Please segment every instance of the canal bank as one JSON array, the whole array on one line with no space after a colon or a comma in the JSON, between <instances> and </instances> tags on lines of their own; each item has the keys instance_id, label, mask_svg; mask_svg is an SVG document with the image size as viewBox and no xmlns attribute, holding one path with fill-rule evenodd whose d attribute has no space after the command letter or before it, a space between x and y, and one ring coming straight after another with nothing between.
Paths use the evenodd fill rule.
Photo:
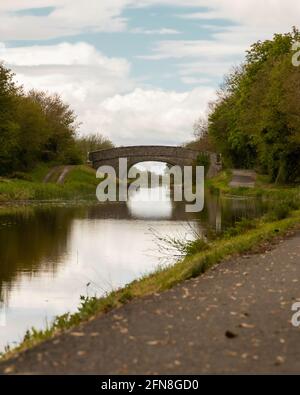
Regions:
<instances>
[{"instance_id":1,"label":"canal bank","mask_svg":"<svg viewBox=\"0 0 300 395\"><path fill-rule=\"evenodd\" d=\"M57 318L52 326L48 326L47 330L40 330L36 329L28 332L18 351L26 349L52 337L85 321L96 315L100 318L101 314L123 305L135 299L149 295L162 292L173 287L177 284L189 279L197 277L224 259L237 254L242 254L254 248L259 248L275 238L283 235L300 222L300 213L296 211L283 212L285 218L279 220L277 210L272 215L268 214L262 217L246 221L237 221L238 216L234 217L237 226L227 228L226 232L220 237L214 238L203 248L203 244L196 242L196 247L204 250L194 251L189 256L170 267L158 267L153 274L148 275L140 280L135 281L119 291L112 292L103 298L83 297L81 306L78 312L74 314L65 314ZM219 226L219 215L215 212L214 226ZM241 204L241 199L233 200L235 208ZM279 210L280 217L283 211ZM6 357L14 354L8 353ZM231 201L231 198L226 200Z\"/></svg>"}]
</instances>

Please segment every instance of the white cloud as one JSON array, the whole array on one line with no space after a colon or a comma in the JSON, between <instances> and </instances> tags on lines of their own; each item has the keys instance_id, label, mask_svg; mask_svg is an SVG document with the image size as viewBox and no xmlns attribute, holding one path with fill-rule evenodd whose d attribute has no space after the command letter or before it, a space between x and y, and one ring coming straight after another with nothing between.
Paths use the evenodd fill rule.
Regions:
<instances>
[{"instance_id":1,"label":"white cloud","mask_svg":"<svg viewBox=\"0 0 300 395\"><path fill-rule=\"evenodd\" d=\"M4 60L8 66L12 68L16 73L16 79L28 88L43 89L51 92L56 91L68 100L76 98L76 104L85 105L86 98L103 99L111 95L122 92L126 92L133 88L133 83L130 79L130 65L127 60L118 58L109 58L100 53L92 46L85 43L70 44L68 43L63 43L53 46L40 46L9 48L4 45L0 45L0 58Z\"/></svg>"},{"instance_id":2,"label":"white cloud","mask_svg":"<svg viewBox=\"0 0 300 395\"><path fill-rule=\"evenodd\" d=\"M196 4L210 7L212 11L203 15L203 13L198 15L199 18L210 16L213 18L219 18L232 20L242 25L250 26L263 27L267 30L280 28L289 29L293 24L297 24L299 20L300 8L300 3L293 0L267 0L263 1L259 0L245 0L238 2L235 0L198 0ZM272 30L272 34L276 31ZM197 18L197 13L194 17Z\"/></svg>"},{"instance_id":3,"label":"white cloud","mask_svg":"<svg viewBox=\"0 0 300 395\"><path fill-rule=\"evenodd\" d=\"M159 4L171 4L168 0L156 1L151 2L138 0L90 0L87 2L83 0L28 0L25 5L24 0L9 0L11 1L0 2L0 34L1 40L43 40L76 35L89 32L117 32L127 30L127 20L122 17L122 13L126 7L132 6L137 7ZM137 29L137 33L168 35L179 33L174 29L160 28L162 29ZM39 16L28 13L21 13L18 11L29 11L36 8L46 8L53 7L49 15ZM185 5L182 1L180 5Z\"/></svg>"},{"instance_id":4,"label":"white cloud","mask_svg":"<svg viewBox=\"0 0 300 395\"><path fill-rule=\"evenodd\" d=\"M103 129L114 131L113 138L123 144L135 144L137 141L146 144L154 144L158 143L171 144L175 145L188 140L192 135L192 126L196 118L200 116L201 110L204 113L207 103L214 98L214 89L207 87L203 87L187 92L181 93L169 91L136 89L131 93L123 95L117 95L104 101L100 107L103 114Z\"/></svg>"},{"instance_id":5,"label":"white cloud","mask_svg":"<svg viewBox=\"0 0 300 395\"><path fill-rule=\"evenodd\" d=\"M0 43L0 56L16 73L18 82L24 84L26 89L36 88L61 94L64 100L70 103L79 116L78 120L83 123L81 129L82 133L100 131L105 134L118 144L154 144L159 143L178 144L189 139L192 135L192 127L194 120L198 117L200 112L205 110L207 102L214 96L214 89L206 87L195 89L189 92L181 93L156 89L142 89L130 76L130 65L126 60L118 58L108 58L86 43L73 44L63 43L55 46L36 46L20 48L8 48Z\"/></svg>"},{"instance_id":6,"label":"white cloud","mask_svg":"<svg viewBox=\"0 0 300 395\"><path fill-rule=\"evenodd\" d=\"M129 63L123 59L108 58L104 56L92 46L84 42L80 42L75 44L63 43L51 46L44 46L38 45L26 47L6 47L4 44L0 45L0 58L4 58L6 62L20 66L38 66L49 65L74 66L82 65L80 66L92 65L104 67L108 70L113 70L120 68L128 70L129 68Z\"/></svg>"},{"instance_id":7,"label":"white cloud","mask_svg":"<svg viewBox=\"0 0 300 395\"><path fill-rule=\"evenodd\" d=\"M153 60L158 60L172 58L206 58L208 57L217 59L226 56L240 55L244 51L244 46L236 43L235 45L225 43L220 41L212 41L200 40L196 41L188 40L190 41L178 40L168 40L164 41L160 41L155 47L153 51L154 55L139 56L139 58Z\"/></svg>"},{"instance_id":8,"label":"white cloud","mask_svg":"<svg viewBox=\"0 0 300 395\"><path fill-rule=\"evenodd\" d=\"M216 18L227 19L252 29L257 29L257 33L265 32L269 34L279 30L286 30L299 23L300 3L294 0L245 0L241 1L231 0L100 0L57 0L12 0L0 2L0 36L2 40L33 39L45 39L98 31L121 31L127 28L127 21L122 17L122 13L126 7L145 7L153 5L165 5L187 7L203 7L208 8L210 12L185 13L184 17L192 19L207 19ZM47 16L38 16L13 14L17 11L44 7L52 7L56 8Z\"/></svg>"},{"instance_id":9,"label":"white cloud","mask_svg":"<svg viewBox=\"0 0 300 395\"><path fill-rule=\"evenodd\" d=\"M142 59L155 61L165 59L176 59L180 62L177 67L182 82L188 85L198 83L203 85L203 78L209 77L214 80L220 80L231 68L243 58L246 47L236 42L230 42L219 38L214 41L202 40L197 41L169 40L161 41L157 43L151 55L138 56Z\"/></svg>"},{"instance_id":10,"label":"white cloud","mask_svg":"<svg viewBox=\"0 0 300 395\"><path fill-rule=\"evenodd\" d=\"M98 32L103 31L108 32L121 31L126 28L126 20L120 16L125 6L131 3L131 0L89 0L88 2L81 0L30 0L25 3L20 0L11 0L9 1L0 3L0 36L3 41L8 40L41 40L74 35L89 32ZM45 16L38 16L27 14L14 13L20 10L29 10L33 8L42 8L45 7L54 7L50 14Z\"/></svg>"}]
</instances>

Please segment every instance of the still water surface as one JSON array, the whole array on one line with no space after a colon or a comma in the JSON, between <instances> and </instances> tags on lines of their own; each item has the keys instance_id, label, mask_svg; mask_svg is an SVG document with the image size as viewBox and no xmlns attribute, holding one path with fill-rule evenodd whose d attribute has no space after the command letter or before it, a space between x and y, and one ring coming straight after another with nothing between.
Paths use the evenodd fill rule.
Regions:
<instances>
[{"instance_id":1,"label":"still water surface","mask_svg":"<svg viewBox=\"0 0 300 395\"><path fill-rule=\"evenodd\" d=\"M186 214L184 203L173 203L168 190L157 188L153 190L141 189L127 204L59 205L30 205L12 214L0 215L0 352L8 344L18 343L23 337L27 329L32 327L43 328L57 315L75 311L79 303L80 295L98 296L124 285L145 274L153 271L160 265L172 262L172 257L162 257L158 244L157 236L190 239L194 237L194 230L201 234L209 227L220 231L224 227L242 217L253 217L259 215L263 209L258 202L247 199L230 199L222 200L215 196L207 195L204 213L198 214ZM157 195L163 198L158 202Z\"/></svg>"}]
</instances>

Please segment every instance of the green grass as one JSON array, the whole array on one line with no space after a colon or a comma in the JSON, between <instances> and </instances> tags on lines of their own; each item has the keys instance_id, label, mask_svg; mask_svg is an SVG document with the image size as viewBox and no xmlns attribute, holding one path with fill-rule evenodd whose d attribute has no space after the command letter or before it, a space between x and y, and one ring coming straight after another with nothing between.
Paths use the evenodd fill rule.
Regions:
<instances>
[{"instance_id":1,"label":"green grass","mask_svg":"<svg viewBox=\"0 0 300 395\"><path fill-rule=\"evenodd\" d=\"M29 175L32 181L29 181L21 179L0 179L0 202L12 202L38 200L64 200L90 198L96 199L95 198L96 187L100 181L96 179L96 175L94 170L86 166L78 166L74 167L67 176L66 181L63 186L51 182L46 184L42 182L49 170L46 166L40 166Z\"/></svg>"},{"instance_id":2,"label":"green grass","mask_svg":"<svg viewBox=\"0 0 300 395\"><path fill-rule=\"evenodd\" d=\"M212 179L207 179L206 182L206 186L210 191L214 193L214 192L219 193L221 190L225 193L229 193L231 189L228 185L231 180L232 174L233 173L229 170L224 170L217 176Z\"/></svg>"},{"instance_id":3,"label":"green grass","mask_svg":"<svg viewBox=\"0 0 300 395\"><path fill-rule=\"evenodd\" d=\"M91 185L94 187L93 188L99 184L99 179L96 179L96 174L95 170L87 166L81 165L82 166L78 166L74 167L74 169L70 171L66 177L65 184L67 186L74 185Z\"/></svg>"},{"instance_id":4,"label":"green grass","mask_svg":"<svg viewBox=\"0 0 300 395\"><path fill-rule=\"evenodd\" d=\"M30 173L31 176L33 181L36 182L43 182L44 179L48 173L51 169L52 165L40 164Z\"/></svg>"}]
</instances>

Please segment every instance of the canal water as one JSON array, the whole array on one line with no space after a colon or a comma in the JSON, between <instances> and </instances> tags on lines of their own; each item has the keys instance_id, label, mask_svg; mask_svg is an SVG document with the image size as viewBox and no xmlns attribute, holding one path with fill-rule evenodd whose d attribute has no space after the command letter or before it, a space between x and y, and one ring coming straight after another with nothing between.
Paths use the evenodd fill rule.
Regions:
<instances>
[{"instance_id":1,"label":"canal water","mask_svg":"<svg viewBox=\"0 0 300 395\"><path fill-rule=\"evenodd\" d=\"M8 344L13 345L21 341L26 331L31 327L44 328L58 315L75 311L80 302L80 295L99 296L125 285L165 264L171 264L175 259L174 251L166 255L162 254L158 239L165 238L191 239L211 228L220 231L240 218L259 216L263 210L262 205L252 199L221 199L217 196L206 195L205 210L200 214L186 214L185 203L173 203L169 191L162 188L151 190L142 189L132 196L128 203L91 204L41 204L29 205L8 211L0 207L0 352ZM159 194L160 202L156 201Z\"/></svg>"}]
</instances>

